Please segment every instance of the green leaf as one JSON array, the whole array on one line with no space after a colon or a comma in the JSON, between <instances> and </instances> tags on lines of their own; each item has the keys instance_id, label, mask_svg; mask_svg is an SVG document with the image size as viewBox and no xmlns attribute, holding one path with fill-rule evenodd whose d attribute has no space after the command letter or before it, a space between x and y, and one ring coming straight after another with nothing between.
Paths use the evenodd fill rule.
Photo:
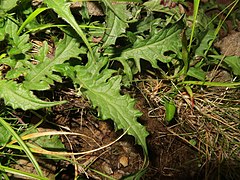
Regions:
<instances>
[{"instance_id":1,"label":"green leaf","mask_svg":"<svg viewBox=\"0 0 240 180\"><path fill-rule=\"evenodd\" d=\"M17 37L18 39L18 35L16 33L18 28L17 24L16 24L12 21L9 19L7 19L5 26L5 31L9 36L11 38L15 40Z\"/></svg>"},{"instance_id":2,"label":"green leaf","mask_svg":"<svg viewBox=\"0 0 240 180\"><path fill-rule=\"evenodd\" d=\"M23 22L21 26L17 32L17 35L19 35L25 26L30 23L33 19L36 19L34 18L42 12L48 9L49 8L42 7L44 8L38 8L28 16L28 18Z\"/></svg>"},{"instance_id":3,"label":"green leaf","mask_svg":"<svg viewBox=\"0 0 240 180\"><path fill-rule=\"evenodd\" d=\"M164 12L169 13L169 9L171 8L164 6L165 5L161 4L161 0L150 0L148 1L143 4L149 11Z\"/></svg>"},{"instance_id":4,"label":"green leaf","mask_svg":"<svg viewBox=\"0 0 240 180\"><path fill-rule=\"evenodd\" d=\"M5 26L1 24L4 22L0 22L0 41L3 41L5 37ZM1 15L1 10L0 12L0 17ZM1 20L1 19L0 18L0 20Z\"/></svg>"},{"instance_id":5,"label":"green leaf","mask_svg":"<svg viewBox=\"0 0 240 180\"><path fill-rule=\"evenodd\" d=\"M176 107L173 101L166 101L164 105L166 112L166 116L165 117L166 121L170 122L174 117L176 111Z\"/></svg>"},{"instance_id":6,"label":"green leaf","mask_svg":"<svg viewBox=\"0 0 240 180\"><path fill-rule=\"evenodd\" d=\"M6 11L8 11L14 8L17 4L17 1L19 0L0 0L0 9Z\"/></svg>"},{"instance_id":7,"label":"green leaf","mask_svg":"<svg viewBox=\"0 0 240 180\"><path fill-rule=\"evenodd\" d=\"M201 41L198 47L195 51L195 56L201 56L205 57L206 54L205 54L210 47L212 45L209 43L215 39L215 36L214 31L216 30L211 29L202 33L203 34L205 35L199 35L198 39Z\"/></svg>"},{"instance_id":8,"label":"green leaf","mask_svg":"<svg viewBox=\"0 0 240 180\"><path fill-rule=\"evenodd\" d=\"M183 81L179 83L179 85L183 84L187 84L198 85L203 86L218 87L226 87L235 88L240 86L240 82L212 82L196 81Z\"/></svg>"},{"instance_id":9,"label":"green leaf","mask_svg":"<svg viewBox=\"0 0 240 180\"><path fill-rule=\"evenodd\" d=\"M158 63L157 65L158 60L163 62L165 63L169 62L174 58L167 55L169 53L181 59L181 49L182 45L180 36L181 30L179 25L177 24L176 24L170 27L167 27L156 32L149 38L147 39L138 39L133 45L133 47L127 49L122 51L121 53L121 57L119 58L130 59L134 59L139 71L141 71L140 64L140 59L142 59L146 60L150 62L154 68L158 68Z\"/></svg>"},{"instance_id":10,"label":"green leaf","mask_svg":"<svg viewBox=\"0 0 240 180\"><path fill-rule=\"evenodd\" d=\"M2 166L0 163L0 171L12 174L15 174L17 176L21 175L23 177L27 177L24 179L31 179L44 180L48 180L50 179L45 177L39 176L37 175L32 173L26 172L12 168L6 166ZM8 179L6 178L6 180L10 180Z\"/></svg>"},{"instance_id":11,"label":"green leaf","mask_svg":"<svg viewBox=\"0 0 240 180\"><path fill-rule=\"evenodd\" d=\"M137 117L141 116L140 112L134 108L135 103L134 99L131 99L129 95L121 95L119 91L120 91L121 77L117 76L112 77L112 74L116 71L109 69L105 69L100 72L100 71L108 61L108 59L101 59L96 63L90 59L86 66L75 66L76 77L72 79L75 84L79 84L82 89L82 91L91 101L94 107L98 109L99 114L103 120L110 119L114 121L117 128L118 129L128 130L128 134L133 135L136 139L137 144L141 145L144 149L144 153L147 154L146 137L149 135L144 126L137 122ZM62 70L62 71L71 69L66 67L64 68L58 68ZM67 71L65 74L69 74Z\"/></svg>"},{"instance_id":12,"label":"green leaf","mask_svg":"<svg viewBox=\"0 0 240 180\"><path fill-rule=\"evenodd\" d=\"M2 146L6 145L6 144L9 140L11 136L11 135L7 129L1 124L0 125L0 133L1 131L0 136L0 146Z\"/></svg>"},{"instance_id":13,"label":"green leaf","mask_svg":"<svg viewBox=\"0 0 240 180\"><path fill-rule=\"evenodd\" d=\"M23 68L19 67L21 68L12 69L8 71L5 77L7 79L15 79L22 75L22 73L23 75L26 70L27 69Z\"/></svg>"},{"instance_id":14,"label":"green leaf","mask_svg":"<svg viewBox=\"0 0 240 180\"><path fill-rule=\"evenodd\" d=\"M106 7L107 8L108 8L121 20L126 23L132 23L137 22L137 19L135 18L131 19L133 20L127 21L124 19L122 17L123 12L120 12L116 11L114 7L117 3L111 2L113 1L106 0L102 0L102 1ZM136 2L139 0L135 1Z\"/></svg>"},{"instance_id":15,"label":"green leaf","mask_svg":"<svg viewBox=\"0 0 240 180\"><path fill-rule=\"evenodd\" d=\"M173 1L169 2L164 2L161 0L149 0L144 3L143 2L143 6L145 6L145 7L149 12L153 11L157 12L161 12L171 16L178 16L182 15L180 13L179 7L177 6L173 8L167 6L161 3L170 3Z\"/></svg>"},{"instance_id":16,"label":"green leaf","mask_svg":"<svg viewBox=\"0 0 240 180\"><path fill-rule=\"evenodd\" d=\"M45 149L52 149L56 150L57 148L58 152L60 150L65 150L65 148L63 144L59 138L59 136L53 135L49 136L51 135L47 136L44 136L40 137L35 140L32 140L40 146Z\"/></svg>"},{"instance_id":17,"label":"green leaf","mask_svg":"<svg viewBox=\"0 0 240 180\"><path fill-rule=\"evenodd\" d=\"M28 70L27 66L32 66L33 64L27 60L31 57L28 56L18 57L14 56L16 57L8 57L3 59L3 64L6 64L10 66L11 68L8 70L6 75L5 78L11 80L19 78L20 76L24 76ZM25 58L23 59L21 59L21 58ZM0 62L1 64L1 59Z\"/></svg>"},{"instance_id":18,"label":"green leaf","mask_svg":"<svg viewBox=\"0 0 240 180\"><path fill-rule=\"evenodd\" d=\"M143 4L148 10L153 11L157 11L165 9L164 8L163 4L162 6L159 0L150 0L148 1Z\"/></svg>"},{"instance_id":19,"label":"green leaf","mask_svg":"<svg viewBox=\"0 0 240 180\"><path fill-rule=\"evenodd\" d=\"M240 74L240 57L238 56L228 56L226 57L225 57L223 61L231 68L234 74L239 76Z\"/></svg>"},{"instance_id":20,"label":"green leaf","mask_svg":"<svg viewBox=\"0 0 240 180\"><path fill-rule=\"evenodd\" d=\"M9 58L11 57L8 57L0 59L0 64L5 64L11 67L12 68L16 65L17 61L14 59Z\"/></svg>"},{"instance_id":21,"label":"green leaf","mask_svg":"<svg viewBox=\"0 0 240 180\"><path fill-rule=\"evenodd\" d=\"M191 139L190 141L189 139L189 143L193 146L195 146L197 143L195 139Z\"/></svg>"},{"instance_id":22,"label":"green leaf","mask_svg":"<svg viewBox=\"0 0 240 180\"><path fill-rule=\"evenodd\" d=\"M29 90L24 88L22 84L17 84L16 82L12 81L0 80L0 97L4 99L6 105L9 105L13 107L14 109L19 108L23 109L24 110L32 109L35 110L37 109L49 107L65 103L65 101L55 102L46 102L39 99L30 91Z\"/></svg>"},{"instance_id":23,"label":"green leaf","mask_svg":"<svg viewBox=\"0 0 240 180\"><path fill-rule=\"evenodd\" d=\"M41 169L38 163L30 150L21 138L13 129L9 124L0 117L0 123L3 127L7 129L10 134L16 139L18 143L23 149L29 159L32 163L34 167L38 174L39 175L43 177L43 174Z\"/></svg>"},{"instance_id":24,"label":"green leaf","mask_svg":"<svg viewBox=\"0 0 240 180\"><path fill-rule=\"evenodd\" d=\"M44 4L45 2L48 6L48 7L53 9L58 15L60 17L63 19L72 26L72 27L78 34L82 39L83 41L86 45L89 51L92 58L94 59L94 55L93 54L92 49L85 35L82 30L77 23L74 17L71 12L69 7L70 5L70 3L68 3L64 0L44 0Z\"/></svg>"},{"instance_id":25,"label":"green leaf","mask_svg":"<svg viewBox=\"0 0 240 180\"><path fill-rule=\"evenodd\" d=\"M101 81L94 83L93 79L90 85L88 81L84 81L83 79L87 80L82 76L81 71L77 74L79 81L83 80L81 84L87 83L89 89L85 93L92 103L94 107L98 107L98 110L102 119L104 120L109 119L113 119L118 129L122 129L127 130L129 127L128 134L133 135L136 139L137 143L143 147L145 152L147 151L146 138L148 134L144 126L140 125L137 121L137 117L138 117L142 114L134 108L135 101L127 95L121 96L119 92L121 79L120 76L112 77L106 82L101 82ZM110 76L106 75L108 76L102 77L104 81ZM99 80L93 78L97 81Z\"/></svg>"},{"instance_id":26,"label":"green leaf","mask_svg":"<svg viewBox=\"0 0 240 180\"><path fill-rule=\"evenodd\" d=\"M187 73L187 75L195 78L202 81L205 81L206 74L207 73L203 71L200 67L196 68L194 67L190 67Z\"/></svg>"},{"instance_id":27,"label":"green leaf","mask_svg":"<svg viewBox=\"0 0 240 180\"><path fill-rule=\"evenodd\" d=\"M6 23L5 31L6 32L4 33L9 35L9 44L11 44L11 48L8 53L10 56L17 55L22 53L23 54L31 49L31 47L32 47L30 43L28 43L29 39L29 35L25 34L20 36L17 35L17 31L18 27L14 22L9 19L8 19Z\"/></svg>"},{"instance_id":28,"label":"green leaf","mask_svg":"<svg viewBox=\"0 0 240 180\"><path fill-rule=\"evenodd\" d=\"M73 57L78 57L79 52L81 52L79 48L79 44L75 41L77 40L67 36L65 36L64 39L60 40L56 45L56 49L54 57L51 59L47 57L48 47L47 43L45 42L43 46L40 50L39 54L34 57L40 62L36 65L29 64L29 69L26 73L25 80L23 83L25 88L33 90L42 90L49 89L49 84L54 84L54 81L61 82L61 77L55 74L53 74L53 67L56 65L61 64L65 61L68 60Z\"/></svg>"},{"instance_id":29,"label":"green leaf","mask_svg":"<svg viewBox=\"0 0 240 180\"><path fill-rule=\"evenodd\" d=\"M106 15L107 17L106 21L107 23L107 28L103 37L102 41L104 42L102 47L106 47L110 45L115 44L116 39L123 33L125 33L126 29L128 26L128 24L120 19L127 20L126 8L127 4L115 4L114 7L114 13L111 9L107 9ZM115 13L119 14L121 17L119 18Z\"/></svg>"}]
</instances>

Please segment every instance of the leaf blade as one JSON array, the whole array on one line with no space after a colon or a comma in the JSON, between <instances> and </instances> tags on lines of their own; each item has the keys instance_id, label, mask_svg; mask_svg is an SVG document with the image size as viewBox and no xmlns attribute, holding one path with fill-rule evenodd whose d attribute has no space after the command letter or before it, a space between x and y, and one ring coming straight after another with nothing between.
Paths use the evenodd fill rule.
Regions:
<instances>
[{"instance_id":1,"label":"leaf blade","mask_svg":"<svg viewBox=\"0 0 240 180\"><path fill-rule=\"evenodd\" d=\"M49 84L54 84L53 80L58 80L59 83L61 81L61 77L55 74L53 74L53 67L56 65L61 64L67 60L73 57L78 57L79 51L78 44L75 39L68 36L66 36L56 44L56 49L54 57L52 59L48 58L46 53L48 52L47 48L47 44L46 42L36 57L37 58L39 62L38 64L33 66L29 66L29 69L25 77L25 81L23 83L26 89L27 88L33 90L45 90L49 88Z\"/></svg>"},{"instance_id":2,"label":"leaf blade","mask_svg":"<svg viewBox=\"0 0 240 180\"><path fill-rule=\"evenodd\" d=\"M170 122L174 117L176 111L176 107L173 101L166 101L164 105L166 112L166 114L165 118L167 122Z\"/></svg>"},{"instance_id":3,"label":"leaf blade","mask_svg":"<svg viewBox=\"0 0 240 180\"><path fill-rule=\"evenodd\" d=\"M31 162L32 162L39 176L43 177L43 173L38 163L30 150L24 142L19 136L12 128L11 126L0 117L0 123L4 126L2 127L6 128L17 141L19 144L23 149L26 154Z\"/></svg>"},{"instance_id":4,"label":"leaf blade","mask_svg":"<svg viewBox=\"0 0 240 180\"><path fill-rule=\"evenodd\" d=\"M165 63L172 61L172 57L164 55L168 52L173 52L177 57L181 59L181 53L180 53L182 45L180 36L181 30L181 29L178 24L175 24L174 26L168 27L157 32L147 39L138 39L133 45L133 47L127 49L122 51L121 54L121 58L128 59L134 59L139 71L141 71L140 64L140 59L143 59L149 61L154 68L159 68L158 64L158 60L159 60Z\"/></svg>"},{"instance_id":5,"label":"leaf blade","mask_svg":"<svg viewBox=\"0 0 240 180\"><path fill-rule=\"evenodd\" d=\"M93 54L92 49L89 42L88 41L84 33L77 23L69 8L70 4L68 2L67 4L65 0L44 0L44 4L45 2L48 6L49 7L53 9L58 15L59 16L72 26L72 27L78 34L82 39L83 41L86 45L90 53L92 58L94 59L94 55Z\"/></svg>"},{"instance_id":6,"label":"leaf blade","mask_svg":"<svg viewBox=\"0 0 240 180\"><path fill-rule=\"evenodd\" d=\"M137 122L137 119L142 113L134 108L135 102L129 95L120 95L120 88L121 76L111 76L116 71L109 69L102 69L109 60L102 58L96 63L90 60L86 66L81 66L79 65L74 67L66 65L63 67L59 67L58 70L63 74L69 76L73 80L74 84L80 85L81 88L84 89L83 94L85 94L92 103L94 108L97 108L100 116L103 120L110 119L114 121L117 128L118 129L128 130L128 134L134 136L136 140L137 144L141 145L143 149L146 157L148 153L147 151L146 138L149 135L144 126ZM69 73L69 71L73 71L76 73Z\"/></svg>"},{"instance_id":7,"label":"leaf blade","mask_svg":"<svg viewBox=\"0 0 240 180\"><path fill-rule=\"evenodd\" d=\"M6 105L9 105L13 107L13 109L22 108L20 109L27 110L31 109L35 110L37 109L49 107L65 103L65 101L53 102L49 102L43 101L37 98L30 90L26 89L21 85L20 85L13 81L0 80L0 97L4 99Z\"/></svg>"},{"instance_id":8,"label":"leaf blade","mask_svg":"<svg viewBox=\"0 0 240 180\"><path fill-rule=\"evenodd\" d=\"M223 61L231 68L234 74L239 76L240 74L240 70L239 72L240 66L240 57L236 56L229 56L225 57Z\"/></svg>"},{"instance_id":9,"label":"leaf blade","mask_svg":"<svg viewBox=\"0 0 240 180\"><path fill-rule=\"evenodd\" d=\"M107 28L103 37L102 41L104 42L102 46L103 48L113 44L115 44L117 37L119 37L121 34L126 32L126 28L128 27L128 24L122 20L127 20L126 9L126 4L116 4L114 7L114 12L110 9L108 9L106 13L107 17L106 21L107 23ZM120 15L121 15L121 20L117 15L116 17L116 13Z\"/></svg>"},{"instance_id":10,"label":"leaf blade","mask_svg":"<svg viewBox=\"0 0 240 180\"><path fill-rule=\"evenodd\" d=\"M107 83L97 83L93 86L89 86L88 90L85 93L92 103L95 108L97 107L101 117L104 120L108 119L112 119L115 123L118 129L122 129L127 130L129 127L128 134L133 135L136 139L137 144L141 145L146 153L147 152L146 137L148 136L148 132L146 131L144 126L140 125L137 121L137 118L142 114L138 110L134 109L135 101L129 97L131 96L125 95L121 96L119 92L121 79L120 76L116 76L109 79ZM78 80L82 81L83 78L79 76L81 74L78 74ZM81 84L87 83L85 82L81 82Z\"/></svg>"}]
</instances>

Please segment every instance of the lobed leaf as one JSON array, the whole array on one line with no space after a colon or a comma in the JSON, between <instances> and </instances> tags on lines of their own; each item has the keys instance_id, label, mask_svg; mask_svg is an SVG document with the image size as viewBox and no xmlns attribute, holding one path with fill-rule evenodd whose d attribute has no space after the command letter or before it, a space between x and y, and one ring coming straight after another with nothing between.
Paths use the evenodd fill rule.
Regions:
<instances>
[{"instance_id":1,"label":"lobed leaf","mask_svg":"<svg viewBox=\"0 0 240 180\"><path fill-rule=\"evenodd\" d=\"M214 40L215 36L214 34L214 30L212 29L209 30L204 32L203 32L198 36L200 36L199 38L200 42L198 47L195 51L195 56L201 56L205 57L206 55L206 53L210 47L211 44L209 43Z\"/></svg>"},{"instance_id":2,"label":"lobed leaf","mask_svg":"<svg viewBox=\"0 0 240 180\"><path fill-rule=\"evenodd\" d=\"M140 59L143 59L149 61L154 68L158 68L158 60L165 63L171 62L170 61L174 58L167 54L169 53L172 55L181 59L181 48L182 46L180 32L181 34L181 29L178 23L170 27L167 27L155 33L150 37L147 39L139 39L134 43L132 47L122 51L121 54L121 59L134 59L139 71L141 71L140 64Z\"/></svg>"},{"instance_id":3,"label":"lobed leaf","mask_svg":"<svg viewBox=\"0 0 240 180\"><path fill-rule=\"evenodd\" d=\"M20 36L17 35L18 26L14 22L9 19L6 21L5 30L5 35L7 34L9 35L8 40L9 38L9 44L11 44L11 48L8 53L11 56L19 54L23 54L29 50L30 50L32 46L30 45L32 44L28 43L29 39L29 35L25 34Z\"/></svg>"},{"instance_id":4,"label":"lobed leaf","mask_svg":"<svg viewBox=\"0 0 240 180\"><path fill-rule=\"evenodd\" d=\"M148 9L151 13L151 11L162 12L169 14L174 14L172 13L171 12L171 11L175 12L176 15L178 11L178 7L172 8L169 7L161 3L163 2L160 0L149 0L145 2L143 3L145 4L143 4L147 10Z\"/></svg>"},{"instance_id":5,"label":"lobed leaf","mask_svg":"<svg viewBox=\"0 0 240 180\"><path fill-rule=\"evenodd\" d=\"M136 139L137 143L142 146L145 152L147 152L146 139L148 134L144 126L143 126L137 122L137 118L142 114L138 110L134 109L135 101L127 95L120 95L119 91L120 89L121 76L116 76L108 79L112 72L110 72L103 77L99 76L93 79L88 79L83 75L88 75L81 71L77 71L77 78L81 83L87 87L87 91L84 92L91 101L94 107L97 107L100 115L103 120L111 119L115 122L117 129L122 129L127 130L129 127L128 134L133 135Z\"/></svg>"},{"instance_id":6,"label":"lobed leaf","mask_svg":"<svg viewBox=\"0 0 240 180\"><path fill-rule=\"evenodd\" d=\"M28 70L26 73L25 80L23 83L25 88L33 90L42 90L49 89L49 85L55 84L54 83L54 81L61 82L61 77L55 74L53 74L53 67L56 65L61 64L65 61L71 59L69 58L75 57L77 58L80 51L79 46L78 48L79 44L76 41L76 40L68 36L65 36L64 39L60 40L56 45L56 50L53 58L51 60L48 56L47 58L48 47L46 42L40 50L39 54L34 57L40 62L36 65L30 65Z\"/></svg>"},{"instance_id":7,"label":"lobed leaf","mask_svg":"<svg viewBox=\"0 0 240 180\"><path fill-rule=\"evenodd\" d=\"M128 21L127 20L126 9L127 4L115 4L114 7L114 13L111 9L107 9L106 16L107 16L106 21L107 25L105 33L102 40L104 42L102 46L102 47L106 47L110 45L115 44L117 37L119 37L121 34L126 32L126 28L128 27L128 24L122 20ZM117 15L116 17L116 13L119 14L120 18Z\"/></svg>"},{"instance_id":8,"label":"lobed leaf","mask_svg":"<svg viewBox=\"0 0 240 180\"><path fill-rule=\"evenodd\" d=\"M74 83L80 85L84 94L90 99L92 103L94 108L98 108L99 114L103 120L110 119L114 121L117 128L118 129L128 130L128 134L133 135L135 138L137 143L143 147L145 153L147 154L146 136L147 138L148 134L144 126L137 122L137 117L141 116L141 112L134 108L135 102L129 95L121 95L120 92L121 76L111 76L116 71L109 69L105 69L100 72L100 71L108 61L107 59L101 59L96 63L90 60L86 66L75 66L74 68L76 75L74 78L72 73L66 72L72 69L65 66L58 66L58 70L60 70L63 74L68 75L72 77Z\"/></svg>"},{"instance_id":9,"label":"lobed leaf","mask_svg":"<svg viewBox=\"0 0 240 180\"><path fill-rule=\"evenodd\" d=\"M46 102L39 99L29 90L25 88L24 87L22 84L17 84L16 82L12 81L0 80L0 97L4 99L6 105L9 105L13 107L14 109L19 108L23 109L24 110L32 109L34 110L42 108L44 108L61 104L65 103L65 101L55 102Z\"/></svg>"}]
</instances>

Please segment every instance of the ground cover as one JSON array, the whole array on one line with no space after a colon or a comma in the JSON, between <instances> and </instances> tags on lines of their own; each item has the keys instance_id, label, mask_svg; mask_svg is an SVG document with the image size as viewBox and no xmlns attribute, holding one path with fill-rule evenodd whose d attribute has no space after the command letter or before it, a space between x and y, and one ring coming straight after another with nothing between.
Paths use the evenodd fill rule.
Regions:
<instances>
[{"instance_id":1,"label":"ground cover","mask_svg":"<svg viewBox=\"0 0 240 180\"><path fill-rule=\"evenodd\" d=\"M1 53L0 58L0 146L0 171L2 179L153 179L239 179L240 157L239 109L240 105L239 77L240 73L239 40L240 18L239 1L169 1L155 0L140 2L110 1L104 0L97 2L72 2L63 0L25 1L2 1L0 8L1 19L0 40Z\"/></svg>"}]
</instances>

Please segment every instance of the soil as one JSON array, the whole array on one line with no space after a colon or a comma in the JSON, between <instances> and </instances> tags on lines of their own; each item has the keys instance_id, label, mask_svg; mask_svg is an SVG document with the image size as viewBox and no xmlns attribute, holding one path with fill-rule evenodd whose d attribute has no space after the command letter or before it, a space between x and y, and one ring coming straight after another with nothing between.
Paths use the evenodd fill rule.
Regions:
<instances>
[{"instance_id":1,"label":"soil","mask_svg":"<svg viewBox=\"0 0 240 180\"><path fill-rule=\"evenodd\" d=\"M204 116L205 110L210 104L204 105L200 111L193 108L190 99L186 99L190 102L190 106L185 103L186 100L180 95L174 101L178 105L177 114L173 121L167 123L164 118L165 114L164 107L159 100L161 96L160 92L164 93L171 91L164 82L152 78L148 75L147 77L139 76L138 79L151 79L145 82L136 83L132 89L127 91L137 100L136 106L143 114L138 120L141 124L145 126L150 134L147 139L147 143L149 152L149 166L146 173L141 179L164 179L168 180L177 179L209 179L224 178L229 179L224 175L218 174L218 170L224 168L231 176L235 176L233 179L240 177L238 173L240 168L239 160L240 156L224 163L219 162L217 158L219 149L219 145L211 148L216 148L216 154L206 154L206 148L200 148L201 140L206 142L206 146L211 143L204 139L206 136L215 137L216 129L219 125L207 120ZM104 121L99 120L96 110L92 109L90 103L82 97L77 97L75 92L69 88L61 88L61 91L56 91L54 100L68 100L67 104L61 105L53 108L51 122L56 126L63 131L77 132L83 135L79 139L79 136L63 136L60 138L69 152L84 152L100 148L113 142L124 132L120 131L115 131L112 120ZM122 138L110 146L94 152L79 156L72 156L72 159L78 163L78 165L63 161L58 162L53 169L59 175L55 178L61 180L66 179L74 179L74 175L82 175L82 177L92 179L110 179L98 173L99 172L115 179L120 179L138 172L141 168L143 164L143 156L141 148L135 145L133 136L124 135ZM207 91L196 93L195 100L195 106L200 106L201 98L206 98L210 101L213 99L231 97L231 93L236 94L234 105L240 105L240 91L236 89L227 91L222 89L217 90L211 88ZM199 146L190 144L193 139ZM208 95L212 90L217 96L212 94ZM204 138L200 134L205 131ZM235 119L240 118L237 113ZM49 123L42 126L49 127ZM238 145L232 149L239 149Z\"/></svg>"},{"instance_id":2,"label":"soil","mask_svg":"<svg viewBox=\"0 0 240 180\"><path fill-rule=\"evenodd\" d=\"M239 179L240 162L239 147L238 145L230 147L232 149L238 149L234 156L234 151L229 157L225 157L225 161L219 162L218 157L221 153L221 147L225 145L223 144L210 147L216 152L207 154L207 147L212 141L207 142L207 137L213 138L214 142L219 125L223 126L224 122L217 124L208 120L204 117L204 113L208 114L209 104L201 105L202 99L214 100L215 102L218 98L226 99L230 98L233 92L235 95L235 101L231 100L233 106L240 106L240 91L236 89L228 91L220 89L216 93L216 89L209 89L195 94L195 102L194 106L198 107L202 106L201 111L196 110L187 95L182 91L183 96L179 94L174 102L178 105L176 118L169 123L165 121L165 112L164 107L159 100L163 94L172 90L161 80L154 79L149 76L139 76L138 79L149 79L149 81L142 81L136 84L132 89L127 91L137 100L136 107L144 114L137 120L146 127L149 134L147 142L149 153L149 166L146 173L141 179L161 179L165 180L182 179ZM141 168L143 164L143 156L141 147L135 145L133 136L124 135L122 138L111 145L91 153L87 153L84 155L71 157L78 165L64 161L57 162L41 159L39 161L43 169L44 173L49 179L53 179L57 173L55 179L62 180L70 180L74 179L75 175L80 175L84 178L93 179L110 179L106 176L116 179L120 179L138 172ZM100 148L113 142L124 132L120 131L115 131L113 122L99 120L96 110L92 109L90 103L82 97L78 97L72 89L62 87L60 91L55 91L54 100L68 100L67 104L57 106L52 109L52 115L48 117L46 122L42 124L42 128L54 127L62 131L78 132L83 136L61 136L62 141L69 152L84 152ZM20 159L16 168L25 170L28 166L29 171L34 173L34 167L32 169L28 160ZM236 127L233 122L236 121L236 125L239 125L238 121L240 117L239 113L232 117L231 115L232 126ZM38 121L36 117L31 119L34 124ZM190 144L191 140L195 140L197 145ZM19 177L15 177L11 179L22 179ZM240 133L235 137L240 138ZM213 91L218 96L214 96ZM204 137L200 135L204 132ZM201 144L205 141L206 145ZM103 177L99 172L105 175Z\"/></svg>"},{"instance_id":3,"label":"soil","mask_svg":"<svg viewBox=\"0 0 240 180\"><path fill-rule=\"evenodd\" d=\"M83 152L88 151L99 148L108 144L115 141L123 132L119 131L115 132L114 125L112 121L100 121L97 117L97 112L91 109L90 105L85 99L81 98L76 98L74 95L66 94L62 92L60 93L60 97L69 101L67 104L54 108L54 113L55 115L54 122L64 127L68 127L72 132L80 133L87 136L81 138L77 137L63 137L63 141L68 151L75 152ZM143 162L142 155L140 147L134 146L134 138L125 135L123 138L112 145L102 150L97 151L93 153L87 154L84 156L75 157L79 163L85 166L91 165L91 168L103 173L110 175L114 178L119 179L134 172L136 172L140 169ZM91 177L94 179L103 179L98 174L88 170L84 173L89 177ZM81 167L75 167L80 171L85 170ZM62 179L60 174L58 179ZM74 170L73 172L73 178L74 176Z\"/></svg>"},{"instance_id":4,"label":"soil","mask_svg":"<svg viewBox=\"0 0 240 180\"><path fill-rule=\"evenodd\" d=\"M205 91L198 89L194 97L194 105L185 90L181 90L174 100L177 105L177 113L174 119L170 122L165 122L165 110L160 100L164 94L171 92L171 88L163 80L155 79L150 75L139 75L137 78L139 83L135 83L131 89L125 89L122 93L126 92L136 99L136 108L140 110L143 114L138 120L141 124L145 126L150 135L146 138L149 152L149 165L145 175L140 179L161 179L165 180L180 179L239 179L240 162L239 145L233 145L229 142L230 149L237 149L232 154L222 159L219 156L223 153L221 148L224 148L224 143L213 145L215 142L220 141L217 136L225 136L219 132L218 128L230 122L224 122L219 118L223 115L216 109L211 109L210 104L206 101L213 102L219 99L233 108L240 105L240 91L237 89L214 89L210 88ZM42 124L42 128L46 128L53 127L58 130L74 132L82 134L82 136L61 136L61 139L68 152L85 152L100 148L114 142L113 144L99 150L79 156L71 156L72 160L78 163L75 165L66 161L54 162L48 162L48 168L44 168L44 173L50 178L57 174L55 179L62 180L72 180L76 175L80 175L84 178L101 180L110 178L121 179L138 172L142 167L144 159L141 147L135 145L133 137L125 135L118 141L115 140L124 133L121 131L115 131L113 122L111 120L103 121L98 118L97 111L93 109L88 101L82 97L78 97L73 89L60 86L54 90L54 100L68 100L67 104L57 106L52 109L52 115L47 118L49 121ZM234 111L235 117L231 116L231 126L237 127L240 114ZM20 160L23 168L29 166L29 161ZM237 133L233 130L229 130L229 127L222 127L222 131L228 131L232 133ZM214 120L222 122L213 122L209 116L216 116ZM240 138L240 133L235 135L236 138ZM219 117L210 112L215 111ZM33 123L39 120L33 118ZM211 149L215 152L206 152ZM234 100L231 94L235 94ZM200 112L197 108L201 107ZM223 108L220 111L225 112ZM17 177L12 179L21 179Z\"/></svg>"},{"instance_id":5,"label":"soil","mask_svg":"<svg viewBox=\"0 0 240 180\"><path fill-rule=\"evenodd\" d=\"M230 33L220 41L219 41L214 45L217 47L221 49L221 53L225 55L232 56L237 55L235 56L240 56L240 32L234 31L233 31Z\"/></svg>"},{"instance_id":6,"label":"soil","mask_svg":"<svg viewBox=\"0 0 240 180\"><path fill-rule=\"evenodd\" d=\"M130 93L132 97L136 99L136 108L140 110L143 114L138 120L141 124L145 126L150 135L146 138L149 152L149 165L145 174L141 179L163 180L196 179L240 179L240 150L239 145L240 141L239 120L240 93L239 89L214 88L194 89L194 100L192 100L184 89L180 90L174 101L177 106L177 114L171 122L165 121L165 109L161 102L161 98L173 90L163 80L155 78L148 74L144 76L139 74L138 79L131 89L125 89L122 93ZM144 160L141 147L135 145L134 138L125 134L120 140L117 140L124 132L114 130L114 124L111 120L103 121L98 118L97 111L93 109L88 101L82 97L78 97L73 89L61 85L54 90L54 100L68 100L67 104L54 107L51 114L41 126L41 130L50 128L62 131L81 133L81 136L73 136L65 135L60 137L68 152L85 152L95 150L97 151L76 156L71 156L72 163L62 160L58 162L41 159L39 161L44 173L49 179L66 180L73 180L75 176L80 176L84 179L94 179L98 180L114 178L115 179L122 179L127 176L135 174L142 168ZM29 172L36 173L30 162L25 159L19 159L16 165L11 166L17 169L28 170ZM31 123L35 124L40 120L34 116ZM16 176L10 179L22 179Z\"/></svg>"},{"instance_id":7,"label":"soil","mask_svg":"<svg viewBox=\"0 0 240 180\"><path fill-rule=\"evenodd\" d=\"M163 108L153 108L157 103L151 103L145 98L143 92L139 89L143 85L139 83L137 87L131 92L137 101L136 106L143 114L138 121L145 126L150 134L147 139L149 151L149 167L147 172L143 179L193 179L198 176L199 170L197 160L197 151L192 148L187 144L168 130L171 127L173 132L180 127L177 126L167 125L164 120L164 112ZM53 108L53 119L52 123L56 123L61 130L67 130L85 135L80 138L76 136L61 136L62 141L69 152L83 152L96 149L114 141L124 132L114 130L114 125L112 121L100 121L97 117L97 112L92 109L88 101L81 97L76 97L72 91L68 89L56 93L56 99L68 100L69 103ZM114 178L119 179L135 173L139 171L143 164L143 156L141 148L135 145L133 136L124 135L121 139L110 146L101 150L81 156L75 156L74 159L83 166L78 166L62 161L58 163L56 171L61 171L58 175L56 179L73 179L76 173L92 179L108 179L89 169L85 171L84 167L89 166L96 171L101 172ZM49 127L49 123L42 126Z\"/></svg>"}]
</instances>

